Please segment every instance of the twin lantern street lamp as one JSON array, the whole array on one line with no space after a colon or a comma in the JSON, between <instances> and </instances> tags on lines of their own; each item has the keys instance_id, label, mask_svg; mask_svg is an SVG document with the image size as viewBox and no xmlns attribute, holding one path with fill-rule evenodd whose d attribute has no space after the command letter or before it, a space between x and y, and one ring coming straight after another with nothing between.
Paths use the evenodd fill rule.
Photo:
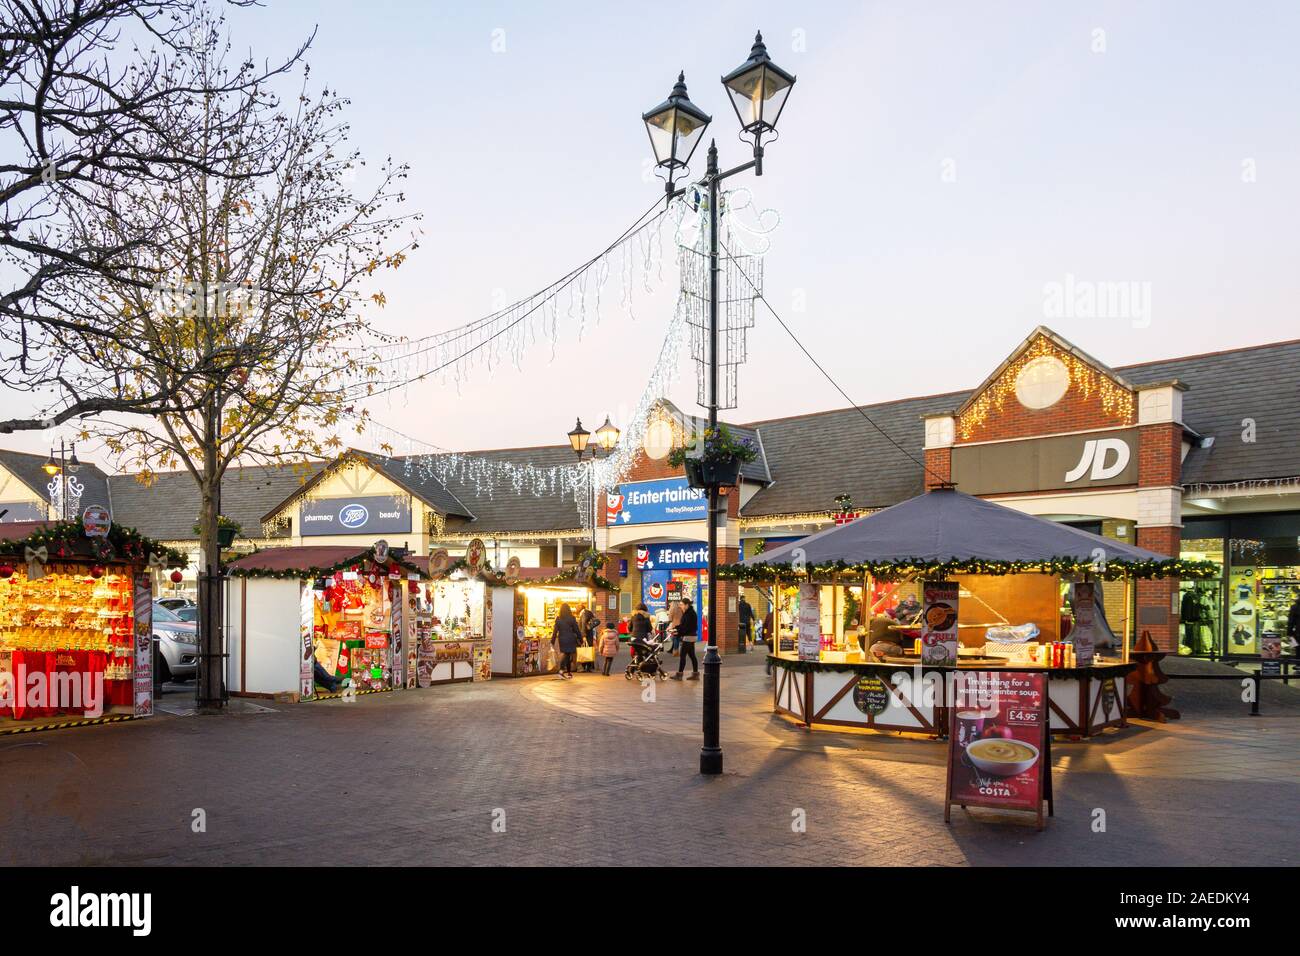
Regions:
<instances>
[{"instance_id":1,"label":"twin lantern street lamp","mask_svg":"<svg viewBox=\"0 0 1300 956\"><path fill-rule=\"evenodd\" d=\"M621 431L614 426L607 415L604 423L595 432L597 446L607 454L617 446ZM582 461L590 443L591 433L584 429L579 418L574 429L567 433L568 440L579 461ZM595 481L591 479L591 513L592 551L596 549L596 524L597 506ZM591 468L595 467L596 449L592 447ZM557 555L557 564L562 562Z\"/></svg>"},{"instance_id":2,"label":"twin lantern street lamp","mask_svg":"<svg viewBox=\"0 0 1300 956\"><path fill-rule=\"evenodd\" d=\"M746 61L720 79L753 150L753 160L725 171L719 171L716 142L709 145L705 175L696 185L708 191L709 245L708 406L710 430L717 429L719 377L718 349L719 249L717 228L719 182L752 168L756 176L763 175L764 139L771 141L796 77L772 62L759 32ZM674 186L674 179L684 173L712 118L690 100L682 71L667 100L642 115L658 166L667 173L665 191L668 202L684 193L687 188ZM708 619L710 636L703 667L703 743L700 760L700 773L714 775L723 772L723 756L720 744L720 658L716 649L721 630L717 613L717 526L719 518L719 487L712 483L708 488Z\"/></svg>"}]
</instances>

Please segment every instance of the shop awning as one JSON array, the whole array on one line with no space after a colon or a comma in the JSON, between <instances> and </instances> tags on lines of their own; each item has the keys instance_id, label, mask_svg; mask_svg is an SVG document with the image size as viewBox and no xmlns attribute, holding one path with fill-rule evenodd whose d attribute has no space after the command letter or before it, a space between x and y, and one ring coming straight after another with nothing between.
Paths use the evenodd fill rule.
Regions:
<instances>
[{"instance_id":1,"label":"shop awning","mask_svg":"<svg viewBox=\"0 0 1300 956\"><path fill-rule=\"evenodd\" d=\"M1006 574L1030 571L1059 574L1091 571L1100 577L1197 577L1220 573L1207 562L1183 561L1041 518L948 488L937 489L872 514L754 556L723 571L724 576L744 580L769 580L777 575L818 576L840 572L870 573L884 577L916 577L952 573Z\"/></svg>"}]
</instances>

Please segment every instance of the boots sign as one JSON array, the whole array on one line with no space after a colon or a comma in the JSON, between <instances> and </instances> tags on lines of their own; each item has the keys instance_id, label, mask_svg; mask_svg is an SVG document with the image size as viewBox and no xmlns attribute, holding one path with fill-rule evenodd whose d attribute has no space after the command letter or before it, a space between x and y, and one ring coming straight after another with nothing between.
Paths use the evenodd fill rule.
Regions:
<instances>
[{"instance_id":1,"label":"boots sign","mask_svg":"<svg viewBox=\"0 0 1300 956\"><path fill-rule=\"evenodd\" d=\"M952 451L952 479L961 491L972 495L1059 490L1068 491L1090 488L1135 485L1138 479L1137 428L1112 431L970 445L956 445Z\"/></svg>"}]
</instances>

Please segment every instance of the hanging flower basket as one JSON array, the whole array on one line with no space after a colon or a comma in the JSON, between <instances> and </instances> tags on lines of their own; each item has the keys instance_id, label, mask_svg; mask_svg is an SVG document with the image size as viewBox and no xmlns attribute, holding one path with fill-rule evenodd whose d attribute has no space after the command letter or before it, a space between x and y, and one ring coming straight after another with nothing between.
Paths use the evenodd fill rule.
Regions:
<instances>
[{"instance_id":1,"label":"hanging flower basket","mask_svg":"<svg viewBox=\"0 0 1300 956\"><path fill-rule=\"evenodd\" d=\"M703 488L734 485L738 483L741 469L744 464L755 460L758 452L754 442L749 439L736 439L727 426L719 424L716 429L707 429L700 435L695 436L691 443L674 448L668 458L668 464L684 468L690 487Z\"/></svg>"},{"instance_id":2,"label":"hanging flower basket","mask_svg":"<svg viewBox=\"0 0 1300 956\"><path fill-rule=\"evenodd\" d=\"M738 458L730 458L711 460L706 459L701 462L701 470L705 488L715 485L722 486L732 486L738 484L742 463Z\"/></svg>"}]
</instances>

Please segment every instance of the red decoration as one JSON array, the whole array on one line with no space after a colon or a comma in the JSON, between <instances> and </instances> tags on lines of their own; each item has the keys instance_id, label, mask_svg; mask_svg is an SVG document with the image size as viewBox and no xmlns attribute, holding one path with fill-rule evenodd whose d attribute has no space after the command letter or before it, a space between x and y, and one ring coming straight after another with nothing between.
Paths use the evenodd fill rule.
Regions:
<instances>
[{"instance_id":1,"label":"red decoration","mask_svg":"<svg viewBox=\"0 0 1300 956\"><path fill-rule=\"evenodd\" d=\"M102 578L105 572L105 570L103 566L96 564L91 567L90 572L91 577L95 579Z\"/></svg>"},{"instance_id":2,"label":"red decoration","mask_svg":"<svg viewBox=\"0 0 1300 956\"><path fill-rule=\"evenodd\" d=\"M410 594L414 595L419 593L419 586L418 582L414 581L408 581L408 590Z\"/></svg>"},{"instance_id":3,"label":"red decoration","mask_svg":"<svg viewBox=\"0 0 1300 956\"><path fill-rule=\"evenodd\" d=\"M182 572L178 570L174 570L170 576L170 580L175 584L179 584L183 581L183 576Z\"/></svg>"},{"instance_id":4,"label":"red decoration","mask_svg":"<svg viewBox=\"0 0 1300 956\"><path fill-rule=\"evenodd\" d=\"M8 564L0 564L0 579L9 579L14 573L14 568Z\"/></svg>"}]
</instances>

